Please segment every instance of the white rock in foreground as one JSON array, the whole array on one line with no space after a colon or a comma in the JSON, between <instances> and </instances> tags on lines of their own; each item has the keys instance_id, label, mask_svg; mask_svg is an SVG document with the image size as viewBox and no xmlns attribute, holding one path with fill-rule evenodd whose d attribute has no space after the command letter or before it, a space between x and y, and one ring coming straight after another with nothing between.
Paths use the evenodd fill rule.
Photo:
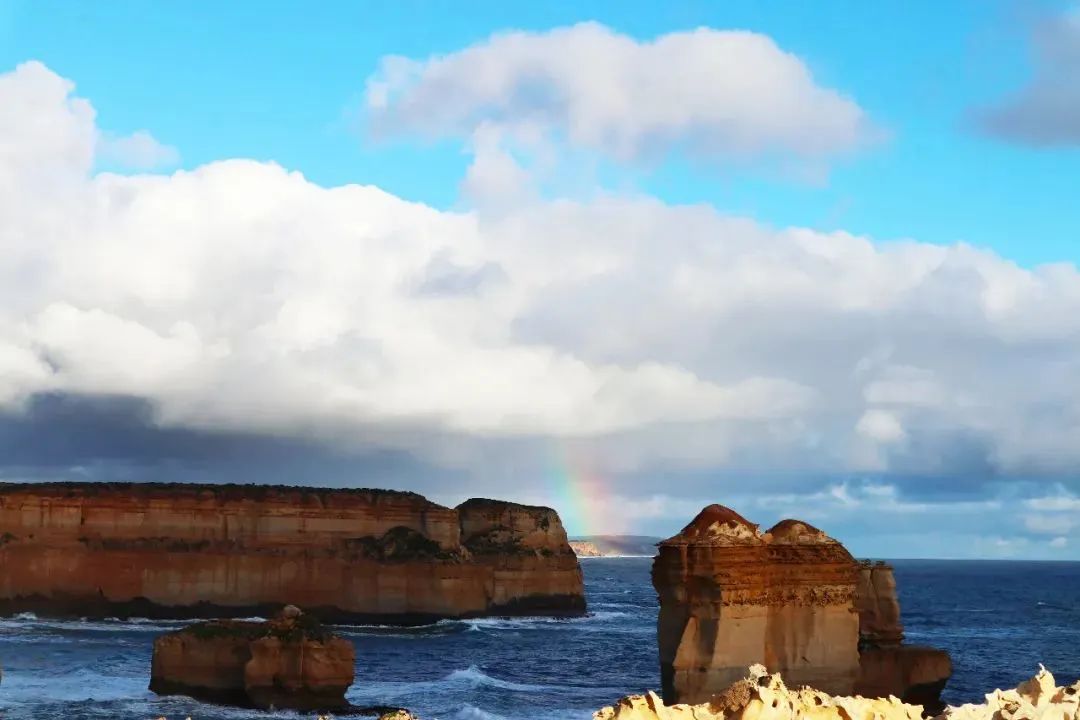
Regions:
<instances>
[{"instance_id":1,"label":"white rock in foreground","mask_svg":"<svg viewBox=\"0 0 1080 720\"><path fill-rule=\"evenodd\" d=\"M594 714L594 720L922 720L922 706L905 704L896 698L870 699L859 697L833 696L808 688L788 690L779 674L769 675L762 665L751 666L747 678L737 682L705 703L694 705L679 704L667 707L655 693L625 697L612 707L605 707ZM948 708L934 720L1080 720L1080 682L1068 687L1057 687L1053 676L1041 667L1037 675L1014 690L996 690L986 696L986 704Z\"/></svg>"}]
</instances>

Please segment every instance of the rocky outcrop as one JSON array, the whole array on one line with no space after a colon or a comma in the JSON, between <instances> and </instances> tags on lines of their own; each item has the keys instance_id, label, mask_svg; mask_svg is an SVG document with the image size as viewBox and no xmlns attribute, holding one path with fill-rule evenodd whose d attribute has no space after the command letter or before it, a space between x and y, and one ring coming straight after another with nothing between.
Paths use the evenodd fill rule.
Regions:
<instances>
[{"instance_id":1,"label":"rocky outcrop","mask_svg":"<svg viewBox=\"0 0 1080 720\"><path fill-rule=\"evenodd\" d=\"M924 708L894 698L880 699L831 695L808 688L790 690L779 675L769 675L763 666L750 667L748 676L698 705L681 704L667 705L653 693L623 698L613 706L601 709L594 714L594 720L921 720ZM986 696L986 703L947 709L935 720L1080 720L1080 682L1068 687L1057 687L1053 677L1043 669L1031 680L1022 684L1015 690L996 690Z\"/></svg>"},{"instance_id":2,"label":"rocky outcrop","mask_svg":"<svg viewBox=\"0 0 1080 720\"><path fill-rule=\"evenodd\" d=\"M658 537L634 535L595 535L575 538L571 538L570 545L579 557L652 557L656 555L656 546L663 539Z\"/></svg>"},{"instance_id":3,"label":"rocky outcrop","mask_svg":"<svg viewBox=\"0 0 1080 720\"><path fill-rule=\"evenodd\" d=\"M885 565L859 565L842 545L813 526L797 520L784 520L765 532L729 508L715 505L706 508L677 535L662 542L653 566L653 582L660 599L658 635L663 697L669 703L702 702L741 677L746 666L760 663L792 682L840 695L895 696L933 706L952 670L947 653L931 649L904 646L892 569Z\"/></svg>"},{"instance_id":4,"label":"rocky outcrop","mask_svg":"<svg viewBox=\"0 0 1080 720\"><path fill-rule=\"evenodd\" d=\"M238 485L48 483L44 484L0 484L0 615L24 611L84 616L211 617L267 616L287 602L299 603L329 622L423 623L443 618L504 614L581 614L585 608L581 571L554 510L488 500L471 500L454 509L437 505L416 494L381 490L337 490Z\"/></svg>"},{"instance_id":5,"label":"rocky outcrop","mask_svg":"<svg viewBox=\"0 0 1080 720\"><path fill-rule=\"evenodd\" d=\"M735 512L718 504L705 509L677 535L662 542L653 567L653 582L660 599L658 634L664 700L671 702L701 702L743 676L746 666L761 662L795 682L842 694L851 693L859 672L858 617L853 611L857 566L851 555L837 542L812 526L796 521L783 521L766 533Z\"/></svg>"},{"instance_id":6,"label":"rocky outcrop","mask_svg":"<svg viewBox=\"0 0 1080 720\"><path fill-rule=\"evenodd\" d=\"M215 621L200 623L157 638L154 643L150 689L161 695L181 694L212 702L263 709L284 708L302 710L337 711L350 709L344 695L354 679L355 655L352 644L325 631L313 616L300 614L295 608L287 608L283 615L271 622Z\"/></svg>"},{"instance_id":7,"label":"rocky outcrop","mask_svg":"<svg viewBox=\"0 0 1080 720\"><path fill-rule=\"evenodd\" d=\"M570 545L572 549L578 557L602 557L603 553L595 543L590 541L575 541L571 540Z\"/></svg>"},{"instance_id":8,"label":"rocky outcrop","mask_svg":"<svg viewBox=\"0 0 1080 720\"><path fill-rule=\"evenodd\" d=\"M905 645L893 568L882 562L873 563L865 562L860 565L855 601L859 617L860 673L854 692L867 696L896 696L909 703L922 705L933 712L941 709L940 696L952 672L951 660L947 652L935 648Z\"/></svg>"}]
</instances>

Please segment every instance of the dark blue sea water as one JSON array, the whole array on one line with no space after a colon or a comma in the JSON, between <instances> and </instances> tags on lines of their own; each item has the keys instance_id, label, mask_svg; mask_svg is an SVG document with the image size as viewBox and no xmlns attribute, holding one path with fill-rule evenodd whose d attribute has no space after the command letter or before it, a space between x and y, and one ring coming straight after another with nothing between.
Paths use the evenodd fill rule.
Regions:
<instances>
[{"instance_id":1,"label":"dark blue sea water","mask_svg":"<svg viewBox=\"0 0 1080 720\"><path fill-rule=\"evenodd\" d=\"M649 558L607 558L583 560L591 616L576 620L526 619L447 622L416 629L346 627L338 630L357 644L358 677L349 697L358 705L389 704L409 707L428 720L587 720L593 711L625 694L659 686L655 636L656 600L649 581ZM895 565L908 641L944 647L953 653L955 674L946 692L949 702L977 701L991 688L1012 686L1033 674L1040 662L1070 683L1080 677L1080 564L935 561L897 561ZM0 620L0 662L5 670L0 690L0 718L45 720L183 718L198 720L252 720L256 718L298 718L292 713L260 713L219 708L180 698L158 698L146 690L153 637L180 623L55 621L25 617Z\"/></svg>"}]
</instances>

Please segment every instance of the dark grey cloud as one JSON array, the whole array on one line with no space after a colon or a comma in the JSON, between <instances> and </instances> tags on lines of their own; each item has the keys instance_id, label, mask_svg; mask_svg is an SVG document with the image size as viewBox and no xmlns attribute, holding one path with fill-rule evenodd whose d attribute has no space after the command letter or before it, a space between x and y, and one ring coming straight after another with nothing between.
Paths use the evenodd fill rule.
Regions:
<instances>
[{"instance_id":1,"label":"dark grey cloud","mask_svg":"<svg viewBox=\"0 0 1080 720\"><path fill-rule=\"evenodd\" d=\"M153 405L144 399L122 396L81 396L66 394L43 394L32 397L23 411L0 413L0 479L54 479L58 480L255 483L352 487L369 486L426 491L443 491L460 483L461 472L431 465L403 451L382 449L350 453L314 441L269 435L163 427L156 422Z\"/></svg>"},{"instance_id":2,"label":"dark grey cloud","mask_svg":"<svg viewBox=\"0 0 1080 720\"><path fill-rule=\"evenodd\" d=\"M1032 37L1034 55L1034 74L1028 84L996 106L975 112L975 122L982 131L1015 142L1036 146L1080 146L1080 11L1073 11L1037 25Z\"/></svg>"}]
</instances>

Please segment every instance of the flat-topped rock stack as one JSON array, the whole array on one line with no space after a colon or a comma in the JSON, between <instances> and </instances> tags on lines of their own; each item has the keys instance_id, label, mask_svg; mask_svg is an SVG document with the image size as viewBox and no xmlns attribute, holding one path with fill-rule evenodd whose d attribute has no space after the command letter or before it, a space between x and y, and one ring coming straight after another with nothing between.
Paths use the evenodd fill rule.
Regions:
<instances>
[{"instance_id":1,"label":"flat-topped rock stack","mask_svg":"<svg viewBox=\"0 0 1080 720\"><path fill-rule=\"evenodd\" d=\"M651 572L660 603L658 635L663 695L667 703L702 703L743 676L748 666L759 663L785 677L793 686L807 685L832 694L849 695L858 690L867 696L904 695L913 691L923 699L935 700L951 671L945 652L903 646L894 582L887 566L861 566L841 544L806 522L785 519L765 532L731 509L714 504L706 508L677 535L662 542Z\"/></svg>"},{"instance_id":2,"label":"flat-topped rock stack","mask_svg":"<svg viewBox=\"0 0 1080 720\"><path fill-rule=\"evenodd\" d=\"M150 690L163 695L180 694L216 703L263 709L276 708L327 712L350 710L345 694L354 681L355 653L352 643L331 634L311 615L304 614L294 607L287 607L279 617L267 622L217 620L198 623L156 638L153 649Z\"/></svg>"},{"instance_id":3,"label":"flat-topped rock stack","mask_svg":"<svg viewBox=\"0 0 1080 720\"><path fill-rule=\"evenodd\" d=\"M268 616L287 603L298 603L328 622L423 623L438 619L496 614L581 614L585 609L581 570L557 514L552 509L488 500L469 500L457 508L442 507L414 493L379 490L349 490L243 485L200 485L64 483L0 484L0 615L21 612L83 616L208 617Z\"/></svg>"}]
</instances>

